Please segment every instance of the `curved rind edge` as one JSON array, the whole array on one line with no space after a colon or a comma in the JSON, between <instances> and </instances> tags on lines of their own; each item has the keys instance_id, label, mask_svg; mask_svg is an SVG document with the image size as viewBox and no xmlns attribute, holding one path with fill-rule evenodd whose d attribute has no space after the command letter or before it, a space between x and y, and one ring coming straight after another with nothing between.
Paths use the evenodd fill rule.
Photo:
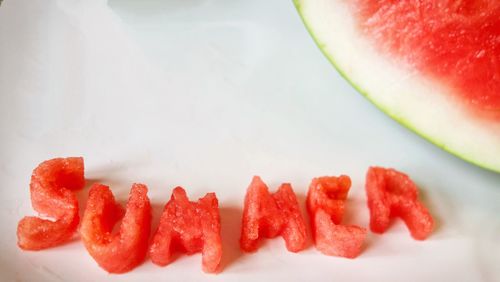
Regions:
<instances>
[{"instance_id":1,"label":"curved rind edge","mask_svg":"<svg viewBox=\"0 0 500 282\"><path fill-rule=\"evenodd\" d=\"M370 96L367 92L363 90L352 81L349 78L337 65L334 58L321 47L321 43L308 23L301 10L301 5L300 0L292 0L305 27L319 49L337 71L353 88L384 113L400 124L409 129L416 134L441 149L459 158L479 167L498 173L500 173L500 167L491 167L488 165L480 162L467 156L460 155L459 153L448 149L443 143L438 140L435 140L429 136L415 128L410 122L403 122L404 119L392 113L374 100Z\"/></svg>"}]
</instances>

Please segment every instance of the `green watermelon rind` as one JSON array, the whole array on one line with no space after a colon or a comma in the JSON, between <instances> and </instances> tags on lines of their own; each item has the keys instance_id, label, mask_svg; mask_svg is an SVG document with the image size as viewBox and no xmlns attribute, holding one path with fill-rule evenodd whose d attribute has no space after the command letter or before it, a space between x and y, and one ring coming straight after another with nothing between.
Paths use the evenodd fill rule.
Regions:
<instances>
[{"instance_id":1,"label":"green watermelon rind","mask_svg":"<svg viewBox=\"0 0 500 282\"><path fill-rule=\"evenodd\" d=\"M415 128L411 123L405 121L405 119L395 114L378 103L364 90L351 80L337 64L332 55L325 51L321 42L318 38L302 13L300 0L293 0L296 9L306 29L315 42L317 46L337 71L352 87L380 110L397 122L412 131L419 136L445 151L459 158L477 166L494 172L500 173L500 168L491 167L474 159L467 156L460 155L459 153L448 149L446 145L438 140L436 140Z\"/></svg>"}]
</instances>

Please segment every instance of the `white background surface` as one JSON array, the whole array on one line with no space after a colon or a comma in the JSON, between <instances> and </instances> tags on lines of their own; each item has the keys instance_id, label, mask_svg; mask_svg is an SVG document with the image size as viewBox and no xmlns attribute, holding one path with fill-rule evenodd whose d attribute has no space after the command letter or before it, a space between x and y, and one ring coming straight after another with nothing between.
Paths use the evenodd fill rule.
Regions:
<instances>
[{"instance_id":1,"label":"white background surface","mask_svg":"<svg viewBox=\"0 0 500 282\"><path fill-rule=\"evenodd\" d=\"M225 1L219 0L111 1L111 11L103 0L80 1L70 0L5 0L0 9L0 218L0 265L1 281L92 281L105 280L128 281L306 281L500 281L500 175L470 165L442 151L386 117L347 84L321 54L304 28L291 1ZM110 185L117 198L124 202L132 182L143 182L149 186L156 220L174 185L183 185L193 200L215 190L220 200L224 246L223 271L216 276L202 273L200 255L183 256L163 269L148 261L125 275L110 275L98 267L77 238L64 246L38 252L23 252L16 247L16 224L22 216L32 214L29 195L29 181L32 169L42 161L56 156L85 156L87 179ZM369 233L365 251L355 260L323 256L312 247L298 254L287 253L282 239L266 240L256 254L241 254L238 248L241 211L245 190L254 174L261 175L273 190L282 182L291 182L303 206L309 180L314 176L348 174L353 180L345 222L368 226L368 213L363 186L365 173L369 165L391 166L408 173L421 187L423 198L439 224L435 232L426 242L415 242L399 219L383 236ZM85 204L87 189L79 193L81 207Z\"/></svg>"}]
</instances>

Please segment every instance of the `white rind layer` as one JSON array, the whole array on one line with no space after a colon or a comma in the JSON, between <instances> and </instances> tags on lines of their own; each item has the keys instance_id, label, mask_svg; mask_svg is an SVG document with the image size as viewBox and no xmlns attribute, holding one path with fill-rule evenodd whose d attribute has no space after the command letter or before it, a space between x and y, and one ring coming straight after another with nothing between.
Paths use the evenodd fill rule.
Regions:
<instances>
[{"instance_id":1,"label":"white rind layer","mask_svg":"<svg viewBox=\"0 0 500 282\"><path fill-rule=\"evenodd\" d=\"M452 97L444 86L411 70L408 66L397 65L388 58L375 51L372 46L358 31L349 7L347 6L348 0L294 0L297 8L306 26L320 48L332 63L347 80L360 92L391 117L443 149L479 166L500 172L500 122L496 120L475 117L461 107Z\"/></svg>"}]
</instances>

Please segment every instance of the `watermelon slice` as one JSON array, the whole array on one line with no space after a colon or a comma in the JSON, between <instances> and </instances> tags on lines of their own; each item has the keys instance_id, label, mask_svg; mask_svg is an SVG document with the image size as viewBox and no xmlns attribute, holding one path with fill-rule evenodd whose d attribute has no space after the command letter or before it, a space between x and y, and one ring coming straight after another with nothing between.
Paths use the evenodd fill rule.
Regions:
<instances>
[{"instance_id":1,"label":"watermelon slice","mask_svg":"<svg viewBox=\"0 0 500 282\"><path fill-rule=\"evenodd\" d=\"M490 0L424 0L420 1L368 0L343 1L339 0L293 0L308 30L326 56L338 70L354 87L388 115L445 150L483 167L500 172L500 1Z\"/></svg>"}]
</instances>

